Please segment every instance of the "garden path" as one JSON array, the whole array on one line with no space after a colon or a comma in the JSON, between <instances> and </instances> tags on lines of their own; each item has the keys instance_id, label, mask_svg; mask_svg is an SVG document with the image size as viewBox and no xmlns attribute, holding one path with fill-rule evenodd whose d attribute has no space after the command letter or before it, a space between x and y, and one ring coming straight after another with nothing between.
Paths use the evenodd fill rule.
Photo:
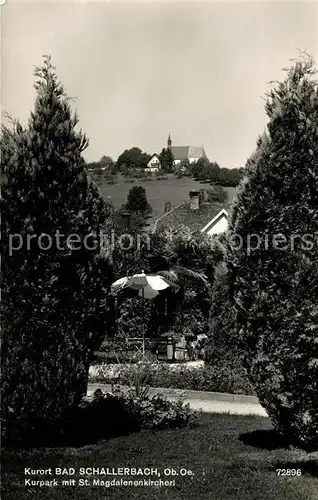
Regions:
<instances>
[{"instance_id":1,"label":"garden path","mask_svg":"<svg viewBox=\"0 0 318 500\"><path fill-rule=\"evenodd\" d=\"M216 400L205 400L195 397L187 397L183 400L189 404L196 412L201 410L205 413L225 413L241 415L255 415L267 417L268 416L265 410L259 403L251 402L239 402ZM104 392L111 392L111 386L104 384L88 384L87 396L89 396L93 394L96 389L100 389ZM176 396L166 395L167 399L173 401L178 400L178 394L183 392L176 390ZM157 389L151 388L149 392L157 393Z\"/></svg>"}]
</instances>

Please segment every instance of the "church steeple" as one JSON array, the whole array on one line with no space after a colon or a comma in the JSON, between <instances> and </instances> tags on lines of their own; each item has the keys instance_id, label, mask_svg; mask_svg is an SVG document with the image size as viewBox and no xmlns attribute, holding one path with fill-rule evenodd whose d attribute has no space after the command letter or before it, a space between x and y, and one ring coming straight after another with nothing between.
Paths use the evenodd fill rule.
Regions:
<instances>
[{"instance_id":1,"label":"church steeple","mask_svg":"<svg viewBox=\"0 0 318 500\"><path fill-rule=\"evenodd\" d=\"M168 149L170 149L172 144L170 133L169 134L167 144Z\"/></svg>"}]
</instances>

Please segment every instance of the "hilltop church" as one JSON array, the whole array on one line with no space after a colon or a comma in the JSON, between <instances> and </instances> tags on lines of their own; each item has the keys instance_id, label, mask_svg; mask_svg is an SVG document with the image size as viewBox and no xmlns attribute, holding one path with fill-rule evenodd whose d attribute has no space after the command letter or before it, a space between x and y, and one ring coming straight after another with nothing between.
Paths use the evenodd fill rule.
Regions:
<instances>
[{"instance_id":1,"label":"hilltop church","mask_svg":"<svg viewBox=\"0 0 318 500\"><path fill-rule=\"evenodd\" d=\"M207 157L203 146L172 146L171 137L169 133L167 144L167 148L170 149L174 158L174 164L175 166L179 165L182 161L188 160L190 164L195 162L202 158L207 159Z\"/></svg>"},{"instance_id":2,"label":"hilltop church","mask_svg":"<svg viewBox=\"0 0 318 500\"><path fill-rule=\"evenodd\" d=\"M207 159L207 157L203 146L172 146L171 137L169 133L167 144L167 147L172 153L174 159L173 162L174 166L180 165L182 161L188 160L190 164L196 162L202 158ZM150 172L158 172L161 167L159 155L156 153L153 154L148 162L146 170Z\"/></svg>"}]
</instances>

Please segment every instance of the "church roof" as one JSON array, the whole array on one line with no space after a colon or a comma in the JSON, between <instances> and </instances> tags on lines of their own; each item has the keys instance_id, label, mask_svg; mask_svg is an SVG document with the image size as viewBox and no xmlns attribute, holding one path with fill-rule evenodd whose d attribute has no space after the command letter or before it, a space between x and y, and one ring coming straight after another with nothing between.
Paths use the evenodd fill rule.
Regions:
<instances>
[{"instance_id":1,"label":"church roof","mask_svg":"<svg viewBox=\"0 0 318 500\"><path fill-rule=\"evenodd\" d=\"M206 158L206 154L204 150L203 146L198 147L194 146L190 146L189 149L189 158Z\"/></svg>"},{"instance_id":2,"label":"church roof","mask_svg":"<svg viewBox=\"0 0 318 500\"><path fill-rule=\"evenodd\" d=\"M192 158L206 158L206 154L204 150L203 146L198 147L194 146L171 146L171 151L175 160L180 160L180 161Z\"/></svg>"},{"instance_id":3,"label":"church roof","mask_svg":"<svg viewBox=\"0 0 318 500\"><path fill-rule=\"evenodd\" d=\"M189 158L189 151L190 147L188 146L171 146L171 151L175 160L184 160Z\"/></svg>"}]
</instances>

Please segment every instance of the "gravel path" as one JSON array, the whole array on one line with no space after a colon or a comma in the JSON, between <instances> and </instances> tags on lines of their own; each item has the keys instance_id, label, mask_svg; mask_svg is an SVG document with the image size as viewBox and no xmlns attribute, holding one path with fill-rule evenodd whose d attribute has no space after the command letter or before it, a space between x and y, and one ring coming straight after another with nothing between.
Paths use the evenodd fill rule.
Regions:
<instances>
[{"instance_id":1,"label":"gravel path","mask_svg":"<svg viewBox=\"0 0 318 500\"><path fill-rule=\"evenodd\" d=\"M225 401L215 400L217 401L209 401L192 397L184 399L186 403L189 403L192 408L197 411L201 410L206 413L225 413L241 415L257 415L267 417L267 413L261 405L257 403L245 403ZM109 392L112 386L99 384L88 384L87 396L92 395L94 391L98 388L105 392ZM178 396L166 395L167 399L173 401L177 400ZM155 394L158 392L156 389L149 390Z\"/></svg>"}]
</instances>

